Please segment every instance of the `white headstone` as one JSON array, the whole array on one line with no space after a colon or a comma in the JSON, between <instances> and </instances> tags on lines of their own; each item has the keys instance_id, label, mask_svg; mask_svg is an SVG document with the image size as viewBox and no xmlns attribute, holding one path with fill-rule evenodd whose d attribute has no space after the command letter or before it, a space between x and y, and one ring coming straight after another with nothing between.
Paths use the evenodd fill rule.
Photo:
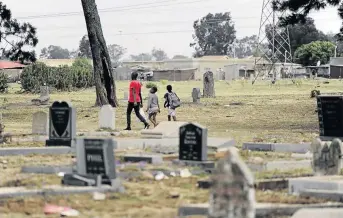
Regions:
<instances>
[{"instance_id":1,"label":"white headstone","mask_svg":"<svg viewBox=\"0 0 343 218\"><path fill-rule=\"evenodd\" d=\"M235 149L231 147L228 151L227 156L218 162L215 170L212 176L212 186L210 194L210 205L208 218L255 218L255 199L254 180L253 175L245 163L244 163Z\"/></svg>"},{"instance_id":2,"label":"white headstone","mask_svg":"<svg viewBox=\"0 0 343 218\"><path fill-rule=\"evenodd\" d=\"M32 132L33 134L44 135L48 135L48 114L45 112L40 111L33 114L32 128Z\"/></svg>"},{"instance_id":3,"label":"white headstone","mask_svg":"<svg viewBox=\"0 0 343 218\"><path fill-rule=\"evenodd\" d=\"M112 106L110 105L105 105L103 106L102 106L100 111L99 114L99 127L100 129L104 128L108 128L114 130L115 128L115 112Z\"/></svg>"},{"instance_id":4,"label":"white headstone","mask_svg":"<svg viewBox=\"0 0 343 218\"><path fill-rule=\"evenodd\" d=\"M128 92L124 92L124 96L123 100L124 100L128 101Z\"/></svg>"}]
</instances>

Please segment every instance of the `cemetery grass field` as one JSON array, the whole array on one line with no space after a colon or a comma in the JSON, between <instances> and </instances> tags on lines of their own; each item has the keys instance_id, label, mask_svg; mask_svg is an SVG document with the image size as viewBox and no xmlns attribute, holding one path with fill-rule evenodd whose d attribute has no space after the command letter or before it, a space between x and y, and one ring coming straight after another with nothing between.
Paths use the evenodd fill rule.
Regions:
<instances>
[{"instance_id":1,"label":"cemetery grass field","mask_svg":"<svg viewBox=\"0 0 343 218\"><path fill-rule=\"evenodd\" d=\"M338 92L343 88L343 81L329 80L329 84L324 84L323 81L298 80L296 86L290 81L278 81L276 85L272 86L266 81L257 81L253 87L251 81L215 82L216 99L201 99L201 103L197 105L192 104L191 92L193 88L198 87L202 89L202 82L198 81L182 82L170 82L183 103L181 107L177 109L178 120L197 122L208 128L210 137L233 137L239 148L243 142L310 142L318 133L318 125L316 109L316 98L310 98L310 91L317 88L321 93ZM209 198L208 190L197 189L196 184L199 179L208 177L204 175L182 178L178 177L156 182L142 172L142 176L123 182L126 189L126 194L107 194L106 201L94 201L90 195L55 196L43 198L37 197L33 198L0 200L0 213L5 212L4 218L15 217L44 217L42 211L45 201L63 206L69 206L80 211L83 217L133 217L137 218L150 217L175 217L179 205L187 203L207 203ZM24 165L64 165L72 163L71 157L67 155L51 156L34 155L23 157L0 157L0 174L4 175L0 180L0 187L15 186L25 186L33 188L49 184L60 184L61 179L55 175L41 175L19 174L20 167ZM10 84L9 93L0 94L0 105L6 132L10 132L14 134L27 134L31 133L32 114L40 110L48 112L48 107L39 107L30 105L30 101L39 96L31 94L19 94L20 88L18 84ZM77 110L77 132L98 131L98 114L99 108L93 107L95 100L95 92L93 88L76 92L56 92L51 94L51 102L57 100L70 100ZM271 191L266 192L256 191L257 202L294 203L315 203L323 201L317 199L296 197L287 195L285 189L279 192ZM128 82L117 82L117 94L120 104L116 111L116 127L118 131L126 127L126 102L122 101L123 93L127 88ZM266 152L241 152L242 158L261 157L265 160L290 158L288 154L278 154ZM269 172L259 173L254 176L259 179L270 178L275 174L287 176L292 175L300 175L310 173L312 169L305 169L289 172ZM129 137L138 138L142 124L137 122L132 114L133 131L129 133L122 131L119 137ZM17 143L15 138L12 144L0 145L4 147L16 146L44 146L43 143L22 142ZM159 90L160 106L163 106L163 97L166 85L156 81ZM163 108L157 119L162 121L167 119L167 112ZM138 171L137 167L129 167L121 170ZM147 96L148 92L145 87L142 95ZM179 196L173 199L176 192ZM2 164L5 159L6 165Z\"/></svg>"}]
</instances>

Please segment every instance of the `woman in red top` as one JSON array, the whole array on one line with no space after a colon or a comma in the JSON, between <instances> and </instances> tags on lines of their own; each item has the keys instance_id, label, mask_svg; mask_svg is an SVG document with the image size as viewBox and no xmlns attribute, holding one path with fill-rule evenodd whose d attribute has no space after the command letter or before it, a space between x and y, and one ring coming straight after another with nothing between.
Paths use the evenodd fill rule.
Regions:
<instances>
[{"instance_id":1,"label":"woman in red top","mask_svg":"<svg viewBox=\"0 0 343 218\"><path fill-rule=\"evenodd\" d=\"M134 110L136 115L140 121L144 123L144 128L147 129L149 128L149 124L147 122L142 116L140 113L140 108L144 107L143 106L143 103L141 93L141 83L137 80L138 76L138 72L132 72L131 77L132 81L130 82L129 89L129 95L127 111L127 128L123 130L131 130L131 115L133 108Z\"/></svg>"}]
</instances>

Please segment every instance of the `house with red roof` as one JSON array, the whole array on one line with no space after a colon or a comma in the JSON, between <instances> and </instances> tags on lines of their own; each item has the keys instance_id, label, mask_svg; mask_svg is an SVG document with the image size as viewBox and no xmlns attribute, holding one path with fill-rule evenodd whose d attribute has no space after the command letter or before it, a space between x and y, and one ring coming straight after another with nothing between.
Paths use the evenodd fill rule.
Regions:
<instances>
[{"instance_id":1,"label":"house with red roof","mask_svg":"<svg viewBox=\"0 0 343 218\"><path fill-rule=\"evenodd\" d=\"M16 62L5 60L0 60L0 71L4 72L8 77L9 78L9 82L13 82L17 81L20 77L22 70L27 66L19 63L20 62Z\"/></svg>"}]
</instances>

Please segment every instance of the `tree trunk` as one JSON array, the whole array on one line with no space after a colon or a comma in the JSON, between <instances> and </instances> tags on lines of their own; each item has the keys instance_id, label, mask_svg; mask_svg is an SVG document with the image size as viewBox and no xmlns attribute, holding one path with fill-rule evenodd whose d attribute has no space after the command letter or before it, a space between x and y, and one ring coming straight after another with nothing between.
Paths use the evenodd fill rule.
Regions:
<instances>
[{"instance_id":1,"label":"tree trunk","mask_svg":"<svg viewBox=\"0 0 343 218\"><path fill-rule=\"evenodd\" d=\"M100 18L98 12L95 0L81 0L87 27L88 35L91 48L93 61L94 71L94 78L96 89L96 105L99 106L109 104L115 107L119 104L116 97L116 89L111 62L104 36L103 35Z\"/></svg>"},{"instance_id":2,"label":"tree trunk","mask_svg":"<svg viewBox=\"0 0 343 218\"><path fill-rule=\"evenodd\" d=\"M203 82L204 86L203 91L203 97L206 98L213 98L215 97L214 80L213 72L209 71L208 71L204 74L203 78Z\"/></svg>"}]
</instances>

